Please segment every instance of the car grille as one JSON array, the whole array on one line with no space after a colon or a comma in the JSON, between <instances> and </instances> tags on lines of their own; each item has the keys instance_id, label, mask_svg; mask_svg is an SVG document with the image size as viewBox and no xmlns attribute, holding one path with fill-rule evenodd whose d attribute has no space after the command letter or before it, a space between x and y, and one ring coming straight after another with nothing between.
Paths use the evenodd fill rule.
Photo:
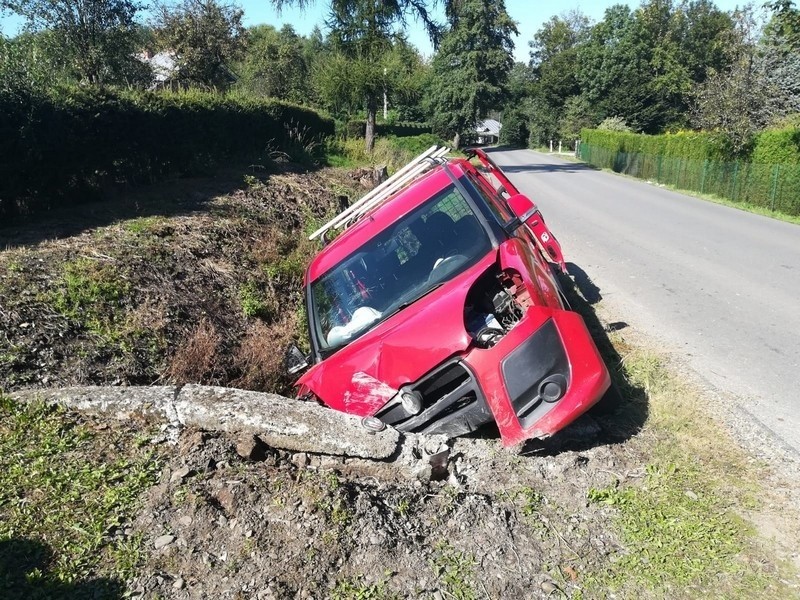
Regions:
<instances>
[{"instance_id":1,"label":"car grille","mask_svg":"<svg viewBox=\"0 0 800 600\"><path fill-rule=\"evenodd\" d=\"M391 402L375 415L385 422L404 432L448 435L452 437L471 432L493 419L475 377L463 363L457 360L446 363L428 374L414 384L405 388L421 394L423 407L422 411L416 416L406 413L400 402Z\"/></svg>"}]
</instances>

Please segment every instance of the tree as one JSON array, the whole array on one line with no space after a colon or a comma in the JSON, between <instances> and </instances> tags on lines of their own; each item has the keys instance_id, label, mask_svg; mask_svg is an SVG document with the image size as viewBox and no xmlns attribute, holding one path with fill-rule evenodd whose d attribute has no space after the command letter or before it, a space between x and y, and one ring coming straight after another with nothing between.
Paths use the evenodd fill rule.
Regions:
<instances>
[{"instance_id":1,"label":"tree","mask_svg":"<svg viewBox=\"0 0 800 600\"><path fill-rule=\"evenodd\" d=\"M654 121L658 114L653 114L650 85L650 52L638 26L633 12L626 5L616 5L606 10L604 19L592 28L587 42L580 47L578 54L579 73L578 78L582 95L599 112L601 117L612 115L620 116L646 131L652 131L658 127Z\"/></svg>"},{"instance_id":2,"label":"tree","mask_svg":"<svg viewBox=\"0 0 800 600\"><path fill-rule=\"evenodd\" d=\"M336 116L348 118L354 113L367 114L365 143L367 151L371 152L374 142L378 107L385 91L394 104L413 103L420 94L425 76L420 57L403 39L399 37L385 51L372 57L368 57L360 54L350 55L344 53L334 45L335 49L322 60L316 61L312 78L314 87L324 107Z\"/></svg>"},{"instance_id":3,"label":"tree","mask_svg":"<svg viewBox=\"0 0 800 600\"><path fill-rule=\"evenodd\" d=\"M134 57L141 38L141 31L134 18L142 6L133 0L0 0L0 8L9 10L25 18L29 32L50 32L56 39L65 68L81 81L94 84L111 83L139 84L147 75L147 68Z\"/></svg>"},{"instance_id":4,"label":"tree","mask_svg":"<svg viewBox=\"0 0 800 600\"><path fill-rule=\"evenodd\" d=\"M224 4L215 0L183 0L180 4L172 6L158 5L153 25L157 42L161 48L174 54L177 68L176 79L180 82L204 87L227 88L236 78L230 66L236 60L241 57L245 42L244 29L242 25L243 11L231 4Z\"/></svg>"},{"instance_id":5,"label":"tree","mask_svg":"<svg viewBox=\"0 0 800 600\"><path fill-rule=\"evenodd\" d=\"M457 11L450 15L451 27L442 39L440 47L432 62L433 81L427 98L434 130L453 137L453 144L457 149L462 135L473 129L479 118L484 117L491 108L498 106L503 98L508 77L513 65L513 41L511 36L517 33L516 23L506 13L504 1L493 2L489 0L461 0Z\"/></svg>"},{"instance_id":6,"label":"tree","mask_svg":"<svg viewBox=\"0 0 800 600\"><path fill-rule=\"evenodd\" d=\"M772 15L766 27L757 52L757 63L775 94L773 101L777 118L787 113L800 113L800 12L790 0L779 0L766 6L772 11Z\"/></svg>"},{"instance_id":7,"label":"tree","mask_svg":"<svg viewBox=\"0 0 800 600\"><path fill-rule=\"evenodd\" d=\"M441 35L441 26L429 14L426 0L378 0L378 4L384 15L391 16L393 22L404 26L410 16L422 22L434 44L437 45ZM342 15L350 14L355 17L362 9L363 0L329 0L330 12ZM280 11L284 6L296 6L303 9L316 3L316 0L271 0L273 5ZM452 12L454 4L458 4L460 0L441 0L448 14Z\"/></svg>"},{"instance_id":8,"label":"tree","mask_svg":"<svg viewBox=\"0 0 800 600\"><path fill-rule=\"evenodd\" d=\"M269 25L259 25L247 30L247 49L239 68L242 87L258 95L272 97L299 103L308 103L310 95L310 68L305 51L304 40L298 36L290 25L286 25L279 31Z\"/></svg>"},{"instance_id":9,"label":"tree","mask_svg":"<svg viewBox=\"0 0 800 600\"><path fill-rule=\"evenodd\" d=\"M394 27L398 14L394 6L381 0L360 0L358 1L333 2L327 23L331 31L330 37L342 70L327 74L336 81L336 87L341 90L343 83L350 88L350 97L362 97L366 114L365 144L367 152L372 153L376 128L376 117L379 100L388 87L388 67L383 63L393 48L396 37Z\"/></svg>"},{"instance_id":10,"label":"tree","mask_svg":"<svg viewBox=\"0 0 800 600\"><path fill-rule=\"evenodd\" d=\"M581 129L597 126L598 122L596 112L587 100L581 96L575 96L567 100L564 107L563 115L559 123L559 131L561 139L571 142L580 138Z\"/></svg>"},{"instance_id":11,"label":"tree","mask_svg":"<svg viewBox=\"0 0 800 600\"><path fill-rule=\"evenodd\" d=\"M719 134L733 156L745 153L755 134L776 118L783 114L780 105L781 94L757 60L757 45L758 25L750 7L733 13L734 24L728 43L728 53L731 63L726 70L710 73L706 81L695 85L692 93L691 112L693 124L697 127Z\"/></svg>"},{"instance_id":12,"label":"tree","mask_svg":"<svg viewBox=\"0 0 800 600\"><path fill-rule=\"evenodd\" d=\"M579 94L580 89L577 77L578 65L578 51L580 44L586 40L589 28L589 18L577 11L573 11L560 16L554 16L539 29L530 43L530 64L534 71L536 83L536 94L544 98L546 102L555 108L561 108L569 97Z\"/></svg>"}]
</instances>

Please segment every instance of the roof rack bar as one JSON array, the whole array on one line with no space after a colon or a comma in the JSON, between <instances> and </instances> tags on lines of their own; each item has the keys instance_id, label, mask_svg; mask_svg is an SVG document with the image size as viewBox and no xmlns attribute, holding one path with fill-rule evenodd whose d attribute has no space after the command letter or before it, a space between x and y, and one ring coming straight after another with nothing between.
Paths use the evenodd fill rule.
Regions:
<instances>
[{"instance_id":1,"label":"roof rack bar","mask_svg":"<svg viewBox=\"0 0 800 600\"><path fill-rule=\"evenodd\" d=\"M361 209L367 204L371 204L374 198L395 187L401 181L406 180L409 174L417 171L420 166L425 165L430 158L438 152L438 147L431 147L426 152L419 156L403 167L390 178L369 192L357 201L346 210L332 220L329 228L336 228L340 227L351 220L356 215L361 214Z\"/></svg>"},{"instance_id":2,"label":"roof rack bar","mask_svg":"<svg viewBox=\"0 0 800 600\"><path fill-rule=\"evenodd\" d=\"M410 182L429 169L439 163L449 150L448 148L441 148L405 175L394 184L377 195L364 204L360 206L358 210L344 221L345 224L353 219L357 219L389 197L397 192Z\"/></svg>"},{"instance_id":3,"label":"roof rack bar","mask_svg":"<svg viewBox=\"0 0 800 600\"><path fill-rule=\"evenodd\" d=\"M329 229L337 227L342 223L347 221L349 216L379 193L391 186L398 180L432 155L440 148L436 145L434 145L411 161L381 184L369 192L359 200L309 236L309 239L314 239L325 233Z\"/></svg>"}]
</instances>

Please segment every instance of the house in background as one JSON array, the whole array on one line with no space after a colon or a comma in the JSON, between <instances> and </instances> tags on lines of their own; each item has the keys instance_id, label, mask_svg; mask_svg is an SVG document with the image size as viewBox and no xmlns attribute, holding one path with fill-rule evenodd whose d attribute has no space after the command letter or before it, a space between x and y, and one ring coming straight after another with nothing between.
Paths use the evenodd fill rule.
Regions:
<instances>
[{"instance_id":1,"label":"house in background","mask_svg":"<svg viewBox=\"0 0 800 600\"><path fill-rule=\"evenodd\" d=\"M141 61L149 65L153 74L153 79L149 89L162 89L172 87L172 84L175 79L178 72L178 68L176 56L174 52L170 50L162 51L156 53L146 50L136 57Z\"/></svg>"},{"instance_id":2,"label":"house in background","mask_svg":"<svg viewBox=\"0 0 800 600\"><path fill-rule=\"evenodd\" d=\"M481 145L490 145L497 144L499 141L500 132L502 125L500 122L494 119L485 119L477 124L474 134L475 138L475 143Z\"/></svg>"}]
</instances>

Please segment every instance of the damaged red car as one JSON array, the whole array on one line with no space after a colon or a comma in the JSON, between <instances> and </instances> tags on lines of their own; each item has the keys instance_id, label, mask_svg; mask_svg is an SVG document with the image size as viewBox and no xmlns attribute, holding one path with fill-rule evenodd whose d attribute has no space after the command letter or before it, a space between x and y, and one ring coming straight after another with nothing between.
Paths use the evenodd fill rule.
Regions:
<instances>
[{"instance_id":1,"label":"damaged red car","mask_svg":"<svg viewBox=\"0 0 800 600\"><path fill-rule=\"evenodd\" d=\"M362 417L366 428L393 427L401 431L452 436L467 434L494 420L506 447L531 438L545 438L565 427L596 403L610 386L609 373L581 317L568 308L555 273L566 266L559 246L533 201L522 195L483 151L473 151L482 164L479 169L466 159L446 159L447 149L432 147L311 236L326 243L307 268L305 284L311 353L305 357L294 345L288 352L290 372L303 373L297 383L298 397L318 400L334 409ZM325 240L336 228L344 230L329 243Z\"/></svg>"}]
</instances>

